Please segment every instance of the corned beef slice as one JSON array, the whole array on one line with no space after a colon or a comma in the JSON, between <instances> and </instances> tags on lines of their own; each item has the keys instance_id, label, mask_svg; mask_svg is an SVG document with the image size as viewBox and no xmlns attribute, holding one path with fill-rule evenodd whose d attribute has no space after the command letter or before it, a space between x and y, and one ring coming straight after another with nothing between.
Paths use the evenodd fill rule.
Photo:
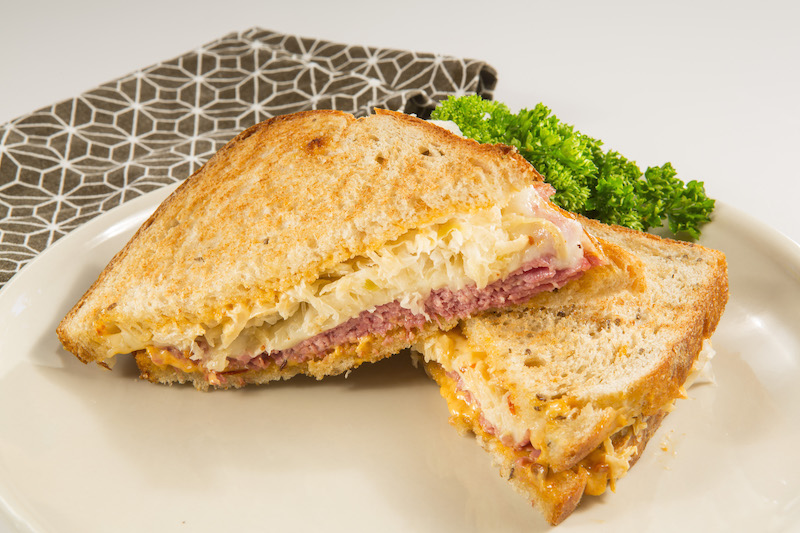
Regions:
<instances>
[{"instance_id":1,"label":"corned beef slice","mask_svg":"<svg viewBox=\"0 0 800 533\"><path fill-rule=\"evenodd\" d=\"M324 357L326 352L340 345L355 344L365 335L384 336L393 329L400 328L410 337L429 320L448 320L454 318L461 319L482 311L501 308L525 302L537 293L557 288L580 275L594 264L595 259L584 258L580 265L572 269L556 270L549 266L547 260L540 259L525 265L505 278L492 283L479 290L474 284L457 291L443 288L432 291L424 304L425 314L416 314L396 301L368 310L336 327L308 339L289 349L260 354L245 364L231 360L229 370L234 370L243 366L247 368L264 368L271 364L285 365L287 361L301 362Z\"/></svg>"}]
</instances>

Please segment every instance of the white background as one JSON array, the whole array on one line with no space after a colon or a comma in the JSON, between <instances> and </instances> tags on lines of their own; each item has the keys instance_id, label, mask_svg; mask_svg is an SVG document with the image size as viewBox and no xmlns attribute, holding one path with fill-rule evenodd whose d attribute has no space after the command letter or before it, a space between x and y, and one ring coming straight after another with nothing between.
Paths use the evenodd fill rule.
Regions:
<instances>
[{"instance_id":1,"label":"white background","mask_svg":"<svg viewBox=\"0 0 800 533\"><path fill-rule=\"evenodd\" d=\"M682 178L704 180L709 195L747 211L800 243L797 209L800 174L800 2L771 0L718 2L683 0L664 2L619 1L445 2L430 0L392 3L370 0L326 2L310 0L279 2L238 0L189 2L96 0L2 0L0 31L0 123L77 94L137 69L178 55L230 32L255 27L342 42L434 52L483 59L495 67L500 75L495 97L518 109L544 102L561 118L639 163L642 168L671 161Z\"/></svg>"}]
</instances>

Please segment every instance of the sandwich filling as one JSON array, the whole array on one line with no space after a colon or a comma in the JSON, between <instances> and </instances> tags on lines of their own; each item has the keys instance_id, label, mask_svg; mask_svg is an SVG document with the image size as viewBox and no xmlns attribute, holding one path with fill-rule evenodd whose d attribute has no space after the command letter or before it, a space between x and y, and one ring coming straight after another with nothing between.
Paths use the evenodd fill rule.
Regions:
<instances>
[{"instance_id":1,"label":"sandwich filling","mask_svg":"<svg viewBox=\"0 0 800 533\"><path fill-rule=\"evenodd\" d=\"M662 411L652 416L625 426L608 437L596 448L589 453L572 468L557 472L537 461L540 452L529 444L522 446L514 446L499 438L496 428L488 424L472 398L461 388L462 383L454 372L445 372L439 363L429 362L425 368L439 385L441 393L447 402L451 415L450 422L461 432L471 432L486 446L490 447L503 456L506 463L508 479L521 483L534 491L547 494L549 498L569 496L568 492L557 494L570 485L569 478L574 475L582 476L586 481L583 493L591 495L601 495L609 486L614 490L616 481L625 476L638 454L644 432L655 430L666 412Z\"/></svg>"},{"instance_id":2,"label":"sandwich filling","mask_svg":"<svg viewBox=\"0 0 800 533\"><path fill-rule=\"evenodd\" d=\"M417 228L378 249L351 259L322 274L311 283L301 283L283 294L272 308L261 309L236 306L215 324L203 324L190 340L156 332L146 334L122 324L110 336L114 354L145 350L156 365L174 367L187 372L199 371L211 375L299 363L320 358L342 346L362 343L366 339L384 338L388 335L412 337L428 322L443 323L482 311L521 303L540 291L556 289L602 261L600 252L577 220L547 201L553 190L541 182L511 194L505 206L493 206Z\"/></svg>"},{"instance_id":3,"label":"sandwich filling","mask_svg":"<svg viewBox=\"0 0 800 533\"><path fill-rule=\"evenodd\" d=\"M530 393L541 401L540 418L521 417L507 391L500 390L490 368L485 364L486 354L482 351L471 348L466 338L456 329L427 340L416 348L431 365L427 367L439 384L459 424L473 431L477 428L484 434L496 439L525 464L546 464L541 443L547 442L547 423L567 414L572 407L563 399L547 400ZM623 440L630 440L646 428L646 422L636 415L620 418L631 422L622 424L599 448L585 457L575 468L583 468L595 476L586 492L590 494L600 494L605 490L606 484L620 478L627 472L635 447L615 445ZM694 384L709 381L711 359L715 352L706 338L680 392ZM672 398L657 411L666 415L671 409L676 398Z\"/></svg>"}]
</instances>

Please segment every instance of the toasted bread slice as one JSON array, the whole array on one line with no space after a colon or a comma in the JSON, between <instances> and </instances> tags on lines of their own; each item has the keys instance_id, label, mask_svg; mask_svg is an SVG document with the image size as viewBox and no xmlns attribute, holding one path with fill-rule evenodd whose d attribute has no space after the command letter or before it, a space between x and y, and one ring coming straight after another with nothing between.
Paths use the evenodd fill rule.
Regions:
<instances>
[{"instance_id":1,"label":"toasted bread slice","mask_svg":"<svg viewBox=\"0 0 800 533\"><path fill-rule=\"evenodd\" d=\"M384 110L362 120L337 111L312 111L274 118L242 132L183 184L156 210L59 325L58 334L64 346L82 361L104 364L117 354L134 353L145 378L164 383L190 381L200 388L239 386L305 373L319 378L385 357L432 331L480 309L505 305L499 282L535 276L541 290L556 288L603 259L574 217L547 201L551 191L536 171L510 147L481 145L413 117ZM457 308L466 296L472 299L469 306Z\"/></svg>"},{"instance_id":2,"label":"toasted bread slice","mask_svg":"<svg viewBox=\"0 0 800 533\"><path fill-rule=\"evenodd\" d=\"M539 508L550 523L557 524L573 511L584 493L598 494L626 473L677 398L683 397L686 381L704 345L715 330L728 298L727 268L724 254L698 245L664 239L634 231L586 220L583 225L602 242L611 263L591 270L579 280L555 292L539 294L524 305L509 310L483 313L465 320L449 332L436 334L416 347L424 356L428 372L437 380L454 416L451 421L462 431L472 431L500 466L501 472Z\"/></svg>"}]
</instances>

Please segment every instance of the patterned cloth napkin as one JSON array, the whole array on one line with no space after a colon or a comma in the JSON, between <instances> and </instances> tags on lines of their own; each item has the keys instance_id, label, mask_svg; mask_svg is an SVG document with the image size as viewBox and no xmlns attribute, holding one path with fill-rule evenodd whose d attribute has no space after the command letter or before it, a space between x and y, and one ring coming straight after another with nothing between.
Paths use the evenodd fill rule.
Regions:
<instances>
[{"instance_id":1,"label":"patterned cloth napkin","mask_svg":"<svg viewBox=\"0 0 800 533\"><path fill-rule=\"evenodd\" d=\"M496 71L484 62L425 53L340 44L253 28L226 36L179 57L140 70L73 98L0 125L0 286L56 240L92 218L131 199L158 188L185 179L239 131L272 116L316 108L340 109L361 117L377 107L399 110L426 118L438 101L452 94L478 93L490 99L496 83Z\"/></svg>"}]
</instances>

